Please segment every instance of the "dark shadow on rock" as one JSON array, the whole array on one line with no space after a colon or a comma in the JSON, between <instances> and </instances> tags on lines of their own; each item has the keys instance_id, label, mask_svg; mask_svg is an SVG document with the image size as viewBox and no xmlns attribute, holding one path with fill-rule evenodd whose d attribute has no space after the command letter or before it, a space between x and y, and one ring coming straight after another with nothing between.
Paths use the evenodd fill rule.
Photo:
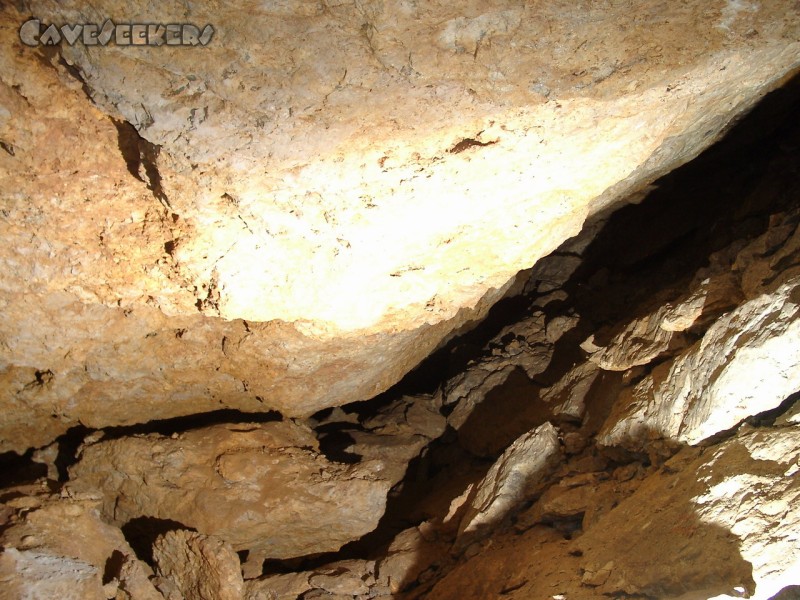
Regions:
<instances>
[{"instance_id":1,"label":"dark shadow on rock","mask_svg":"<svg viewBox=\"0 0 800 600\"><path fill-rule=\"evenodd\" d=\"M786 587L785 587L780 591L768 600L800 600L800 585L791 585Z\"/></svg>"},{"instance_id":2,"label":"dark shadow on rock","mask_svg":"<svg viewBox=\"0 0 800 600\"><path fill-rule=\"evenodd\" d=\"M796 171L800 156L800 122L796 117L800 108L800 79L799 75L782 88L770 94L720 141L693 160L655 182L656 189L639 204L626 206L613 213L583 254L586 258L567 287L579 313L599 323L613 323L648 312L653 292L688 282L698 269L707 265L709 255L737 240L756 237L767 229L770 215L796 204ZM645 309L637 312L638 305L644 305Z\"/></svg>"},{"instance_id":3,"label":"dark shadow on rock","mask_svg":"<svg viewBox=\"0 0 800 600\"><path fill-rule=\"evenodd\" d=\"M31 482L47 474L47 467L43 464L38 463L33 460L33 449L29 449L28 451L21 455L13 451L0 453L0 488L8 487Z\"/></svg>"},{"instance_id":4,"label":"dark shadow on rock","mask_svg":"<svg viewBox=\"0 0 800 600\"><path fill-rule=\"evenodd\" d=\"M181 523L170 519L164 519L147 516L133 518L121 527L122 532L139 559L153 566L153 544L159 536L170 531L185 529L192 531L197 530Z\"/></svg>"},{"instance_id":5,"label":"dark shadow on rock","mask_svg":"<svg viewBox=\"0 0 800 600\"><path fill-rule=\"evenodd\" d=\"M588 482L587 509L555 518L546 514L522 527L512 518L491 532L493 543L470 546L452 571L421 597L431 600L477 600L507 596L515 598L550 598L556 591L568 598L625 597L661 600L668 598L710 597L724 593L735 596L754 593L753 566L741 555L739 539L724 527L700 518L695 500L726 474L713 472L708 482L701 480L697 472L705 463L702 448L680 447L671 458L658 465L640 465L635 476L615 479L613 463L607 468L603 487ZM556 473L549 483L559 491L558 482L563 473Z\"/></svg>"}]
</instances>

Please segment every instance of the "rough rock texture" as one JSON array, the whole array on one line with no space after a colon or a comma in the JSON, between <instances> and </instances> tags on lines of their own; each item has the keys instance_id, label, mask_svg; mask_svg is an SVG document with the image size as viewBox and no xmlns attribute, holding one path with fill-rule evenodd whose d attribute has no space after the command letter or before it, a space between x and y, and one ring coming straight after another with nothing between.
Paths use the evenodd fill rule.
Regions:
<instances>
[{"instance_id":1,"label":"rough rock texture","mask_svg":"<svg viewBox=\"0 0 800 600\"><path fill-rule=\"evenodd\" d=\"M0 141L2 269L0 288L0 452L43 446L75 424L97 427L129 424L228 407L250 412L276 409L295 417L372 396L390 386L460 326L485 314L517 274L576 233L588 216L697 154L762 95L798 66L798 5L780 0L758 2L617 3L570 6L554 1L525 5L509 2L336 2L160 3L156 12L126 3L32 0L23 14L5 5L0 30ZM194 48L66 45L45 49L22 46L17 27L32 14L45 22L211 22L217 31L208 46Z\"/></svg>"},{"instance_id":2,"label":"rough rock texture","mask_svg":"<svg viewBox=\"0 0 800 600\"><path fill-rule=\"evenodd\" d=\"M670 599L751 597L766 599L796 581L798 551L797 515L799 433L796 427L758 429L744 428L733 438L711 449L684 448L660 468L638 468L633 477L619 470L602 482L603 472L562 481L545 492L526 517L517 522L516 531L496 534L489 545L464 561L422 597L438 599L453 598L541 598L548 597L583 598L632 597ZM552 523L578 516L577 532L572 540L553 529ZM600 518L589 518L590 507L604 504Z\"/></svg>"},{"instance_id":3,"label":"rough rock texture","mask_svg":"<svg viewBox=\"0 0 800 600\"><path fill-rule=\"evenodd\" d=\"M88 563L67 557L41 553L34 551L19 551L13 548L7 548L0 557L0 582L3 586L2 597L10 600L14 598L62 598L70 600L106 600L98 569Z\"/></svg>"},{"instance_id":4,"label":"rough rock texture","mask_svg":"<svg viewBox=\"0 0 800 600\"><path fill-rule=\"evenodd\" d=\"M322 568L312 571L267 576L263 578L246 582L245 587L245 597L249 600L288 600L301 597L315 590L330 594L350 597L367 596L376 583L374 561L342 561L327 565Z\"/></svg>"},{"instance_id":5,"label":"rough rock texture","mask_svg":"<svg viewBox=\"0 0 800 600\"><path fill-rule=\"evenodd\" d=\"M147 600L589 599L700 600L747 597L772 600L796 594L800 527L800 197L798 193L800 78L759 106L720 144L674 174L653 178L694 156L800 64L800 4L770 1L566 3L359 1L221 3L168 1L158 7L163 20L214 23L214 39L208 47L22 47L16 28L30 13L46 21L153 20L152 11L111 0L88 3L34 0L0 8L0 272L0 597ZM439 350L385 394L387 388L438 346Z\"/></svg>"},{"instance_id":6,"label":"rough rock texture","mask_svg":"<svg viewBox=\"0 0 800 600\"><path fill-rule=\"evenodd\" d=\"M99 442L83 448L80 462L71 470L70 489L101 495L104 516L119 526L141 517L177 522L202 534L212 535L230 544L236 550L246 550L272 558L286 558L337 550L344 544L373 530L384 512L387 492L397 480L387 479L387 475L402 476L402 471L387 469L388 461L377 459L346 465L329 461L319 451L317 441L309 429L290 422L275 422L262 424L221 425L193 430L171 437L152 434Z\"/></svg>"},{"instance_id":7,"label":"rough rock texture","mask_svg":"<svg viewBox=\"0 0 800 600\"><path fill-rule=\"evenodd\" d=\"M749 299L716 320L705 332L702 339L677 356L654 367L651 373L623 392L624 398L615 405L614 413L597 439L605 445L640 445L645 440L659 437L694 444L733 427L746 418L775 408L800 387L800 270L792 258L800 241L800 213L795 212L776 216L774 229L742 248L734 247L720 252L712 261L712 266L701 274L700 287L707 290L715 285L718 272L723 286L730 287L731 273L741 280L743 290L737 293ZM654 331L646 340L652 342L663 335ZM624 355L624 347L612 354Z\"/></svg>"},{"instance_id":8,"label":"rough rock texture","mask_svg":"<svg viewBox=\"0 0 800 600\"><path fill-rule=\"evenodd\" d=\"M45 484L8 489L0 503L0 530L0 545L4 550L0 560L0 580L3 584L2 598L114 598L118 600L161 600L161 596L150 581L152 569L137 558L120 530L102 521L97 500L89 497L51 494Z\"/></svg>"},{"instance_id":9,"label":"rough rock texture","mask_svg":"<svg viewBox=\"0 0 800 600\"><path fill-rule=\"evenodd\" d=\"M459 535L462 543L486 535L522 502L534 496L550 472L560 460L560 447L557 431L550 423L546 423L515 441L491 468L484 479L479 483L467 499L465 512L459 527Z\"/></svg>"},{"instance_id":10,"label":"rough rock texture","mask_svg":"<svg viewBox=\"0 0 800 600\"><path fill-rule=\"evenodd\" d=\"M243 593L243 581L239 558L230 546L222 541L200 534L184 530L169 532L158 538L152 547L158 574L173 581L185 600L241 600Z\"/></svg>"}]
</instances>

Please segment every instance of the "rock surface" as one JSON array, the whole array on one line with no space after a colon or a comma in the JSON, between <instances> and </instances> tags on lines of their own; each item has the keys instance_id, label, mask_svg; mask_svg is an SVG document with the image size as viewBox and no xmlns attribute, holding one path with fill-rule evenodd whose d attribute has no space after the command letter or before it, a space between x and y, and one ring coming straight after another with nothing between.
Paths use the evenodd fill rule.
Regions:
<instances>
[{"instance_id":1,"label":"rock surface","mask_svg":"<svg viewBox=\"0 0 800 600\"><path fill-rule=\"evenodd\" d=\"M518 506L536 495L542 484L560 459L560 446L557 430L550 423L546 423L515 441L490 469L486 476L476 487L467 499L466 509L459 528L460 543L464 544L480 537L484 537Z\"/></svg>"},{"instance_id":2,"label":"rock surface","mask_svg":"<svg viewBox=\"0 0 800 600\"><path fill-rule=\"evenodd\" d=\"M783 256L794 251L800 239L797 213L778 216L775 228L741 249L732 248L719 254L733 254L733 273L742 279L748 299L713 322L705 332L701 340L673 358L655 366L651 373L624 391L598 440L603 444L639 447L647 440L659 437L694 445L732 427L748 417L774 409L800 387L800 287L800 272L792 262L782 261ZM769 238L772 246L765 257L758 252ZM758 272L762 278L757 286L752 283L752 272ZM724 286L730 286L729 275L723 275ZM661 338L661 332L647 339ZM727 268L720 259L720 270ZM707 288L708 284L705 279L700 285ZM776 230L784 233L776 238Z\"/></svg>"},{"instance_id":3,"label":"rock surface","mask_svg":"<svg viewBox=\"0 0 800 600\"><path fill-rule=\"evenodd\" d=\"M104 516L118 526L143 518L177 522L202 534L214 536L230 544L236 551L249 550L255 554L278 559L332 551L374 529L384 512L387 492L397 481L386 478L387 462L377 459L346 465L329 461L319 452L317 440L307 428L288 422L222 425L192 430L170 438L154 434L99 442L83 448L80 462L71 471L70 489L101 495Z\"/></svg>"},{"instance_id":4,"label":"rock surface","mask_svg":"<svg viewBox=\"0 0 800 600\"><path fill-rule=\"evenodd\" d=\"M0 582L4 589L2 593L4 598L61 598L69 600L107 600L101 582L101 574L96 567L79 560L63 556L53 555L31 551L19 551L14 548L7 548L0 557Z\"/></svg>"},{"instance_id":5,"label":"rock surface","mask_svg":"<svg viewBox=\"0 0 800 600\"><path fill-rule=\"evenodd\" d=\"M185 530L170 531L159 537L154 544L153 552L158 574L173 581L185 600L204 600L213 598L219 600L242 600L244 584L239 559L231 547L220 540Z\"/></svg>"},{"instance_id":6,"label":"rock surface","mask_svg":"<svg viewBox=\"0 0 800 600\"><path fill-rule=\"evenodd\" d=\"M0 508L2 514L0 544L4 550L0 560L0 580L3 584L0 598L114 598L118 600L163 600L150 580L153 573L149 566L139 560L120 530L104 522L101 518L98 499L90 496L61 496L49 493L46 484L35 485L6 490Z\"/></svg>"},{"instance_id":7,"label":"rock surface","mask_svg":"<svg viewBox=\"0 0 800 600\"><path fill-rule=\"evenodd\" d=\"M106 427L228 408L251 412L275 409L294 417L373 396L386 389L461 326L484 315L520 270L529 267L579 230L585 218L692 157L718 137L727 125L798 66L798 6L783 1L663 4L642 8L628 2L577 8L554 1L525 6L503 0L461 4L303 2L255 3L230 8L218 3L161 2L156 15L116 0L93 2L33 0L22 14L4 4L0 37L0 171L2 175L0 325L0 452L43 446L73 426ZM45 49L21 45L17 29L32 15L46 24L173 20L215 27L212 43L197 48L62 45Z\"/></svg>"},{"instance_id":8,"label":"rock surface","mask_svg":"<svg viewBox=\"0 0 800 600\"><path fill-rule=\"evenodd\" d=\"M162 2L163 19L213 25L213 43L196 48L19 44L18 25L32 14L46 22L154 19L131 3L33 0L0 8L0 288L0 597L129 600L336 600L657 598L661 600L776 599L796 594L800 490L800 262L798 78L758 107L721 144L677 172L652 180L712 142L763 95L800 67L800 7L782 2L589 3L574 7L549 0L525 6L507 2L248 2L233 9L216 2ZM437 351L393 389L379 395L437 347Z\"/></svg>"}]
</instances>

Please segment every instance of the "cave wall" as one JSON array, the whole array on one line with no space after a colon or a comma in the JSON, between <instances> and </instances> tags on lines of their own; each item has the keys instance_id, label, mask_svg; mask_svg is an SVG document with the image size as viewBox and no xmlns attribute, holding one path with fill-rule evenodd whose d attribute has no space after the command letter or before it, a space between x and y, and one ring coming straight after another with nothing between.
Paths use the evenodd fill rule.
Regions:
<instances>
[{"instance_id":1,"label":"cave wall","mask_svg":"<svg viewBox=\"0 0 800 600\"><path fill-rule=\"evenodd\" d=\"M20 472L16 483L0 490L0 580L6 597L110 598L132 600L223 598L227 600L415 598L629 598L669 600L787 599L797 592L800 388L797 354L800 211L796 180L800 154L800 124L794 118L800 97L796 82L758 107L724 142L664 179L640 202L605 216L529 271L520 295L502 300L476 329L453 340L394 390L370 401L325 410L308 419L226 413L204 422L181 419L96 431L37 450L32 457L47 473Z\"/></svg>"},{"instance_id":2,"label":"cave wall","mask_svg":"<svg viewBox=\"0 0 800 600\"><path fill-rule=\"evenodd\" d=\"M31 14L46 22L144 19L135 6L34 1L0 8L0 167L2 175L0 313L0 598L46 597L117 600L451 598L628 598L680 600L793 598L797 591L800 350L800 235L798 81L790 78L800 64L799 6L780 3L508 4L261 2L233 10L218 3L160 5L164 21L213 22L215 35L207 47L24 47L17 29Z\"/></svg>"},{"instance_id":3,"label":"cave wall","mask_svg":"<svg viewBox=\"0 0 800 600\"><path fill-rule=\"evenodd\" d=\"M68 45L29 47L20 43L18 29L31 16L45 24L150 21L147 7L109 1L96 3L32 1L2 8L2 104L0 168L3 174L2 318L0 322L2 451L43 446L72 427L126 425L222 409L307 416L320 409L367 398L382 393L461 327L479 319L511 286L515 276L579 231L586 218L694 156L798 65L797 6L778 1L749 5L694 2L568 6L562 3L393 3L265 2L227 7L220 3L159 3L157 14L165 22L213 24L215 37L202 48Z\"/></svg>"}]
</instances>

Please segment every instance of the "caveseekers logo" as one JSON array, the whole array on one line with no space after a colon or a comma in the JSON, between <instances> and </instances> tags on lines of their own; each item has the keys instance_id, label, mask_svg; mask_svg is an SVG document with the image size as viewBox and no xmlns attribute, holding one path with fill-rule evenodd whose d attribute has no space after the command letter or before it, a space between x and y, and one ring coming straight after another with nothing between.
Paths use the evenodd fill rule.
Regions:
<instances>
[{"instance_id":1,"label":"caveseekers logo","mask_svg":"<svg viewBox=\"0 0 800 600\"><path fill-rule=\"evenodd\" d=\"M108 18L102 25L94 24L67 24L59 26L43 24L39 19L30 19L20 27L19 36L23 44L33 47L41 45L54 47L63 41L71 46L78 42L88 46L105 46L112 42L118 46L206 46L211 40L215 32L210 24L201 29L193 24L157 24L127 23L115 24Z\"/></svg>"}]
</instances>

